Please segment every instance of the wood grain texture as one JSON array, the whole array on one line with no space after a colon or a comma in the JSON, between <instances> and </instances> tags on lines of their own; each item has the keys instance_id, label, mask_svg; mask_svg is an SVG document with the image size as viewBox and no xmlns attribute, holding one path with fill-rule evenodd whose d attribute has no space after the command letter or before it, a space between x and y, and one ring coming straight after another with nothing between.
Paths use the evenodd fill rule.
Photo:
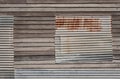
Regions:
<instances>
[{"instance_id":1,"label":"wood grain texture","mask_svg":"<svg viewBox=\"0 0 120 79\"><path fill-rule=\"evenodd\" d=\"M36 0L38 1L31 0L27 0L27 3L84 3L88 4L93 3L111 3L116 4L114 3L119 3L119 0L113 0L115 1L111 0L107 1L109 0L91 0L93 1L89 0L73 0L75 1L71 0L59 0L61 1L55 0L45 0L47 1L41 0Z\"/></svg>"},{"instance_id":2,"label":"wood grain texture","mask_svg":"<svg viewBox=\"0 0 120 79\"><path fill-rule=\"evenodd\" d=\"M14 35L15 58L14 65L16 69L24 69L22 71L27 68L28 69L35 69L39 70L36 72L38 72L42 71L38 69L84 69L88 68L92 69L96 68L98 69L103 68L101 69L106 69L110 68L111 69L120 68L119 62L120 56L120 49L119 51L120 42L119 38L120 36L119 32L120 26L119 28L120 12L119 14L120 8L120 1L118 0L73 0L24 0L0 0L0 15L2 15L15 16ZM54 40L55 34L54 36L55 30L55 16L81 16L79 15L84 16L96 16L102 15L105 16L113 16L112 20L115 20L112 24L113 32L112 31L113 35L114 42L113 40L114 56L114 61L112 62L102 62L98 64L99 63L87 63L85 64L84 62L79 64L55 64L55 52L54 48L55 38ZM4 39L9 39L7 38L13 39L10 36L11 28L8 28L10 23L6 24L8 25L0 25L1 28L0 33L0 38L2 42L0 44L0 49L5 47L5 48L9 49L8 45L12 45L13 44L9 42L6 44ZM16 72L18 77L15 78L19 79L23 79L26 77L25 79L32 79L32 78L36 79L43 78L44 77L34 76L32 77L28 75L23 76L23 72L20 72L20 70L16 70L15 72ZM0 54L1 56L5 55L6 57L2 60L6 60L10 58L6 56L14 56L13 52L11 55L12 50L9 51L1 50ZM4 66L0 66L0 71L1 70L12 70L14 69L10 66L13 62L5 63L0 63L2 65L9 65L9 68L6 67L2 68ZM92 79L98 78L96 79L101 79L101 76L100 78L96 77L88 77ZM116 76L112 77L108 77L107 75L106 79L112 79ZM11 77L7 78L5 74L5 79L14 79ZM34 71L29 71L35 73L36 71L37 70L32 70ZM78 78L83 78L84 79L85 77L78 76L80 77ZM2 78L4 76L0 76L1 79ZM115 77L119 79L119 76ZM6 26L6 29L3 27ZM60 79L64 79L62 78L57 78ZM0 62L4 62L2 61L0 61ZM6 73L9 74L11 73Z\"/></svg>"},{"instance_id":3,"label":"wood grain texture","mask_svg":"<svg viewBox=\"0 0 120 79\"><path fill-rule=\"evenodd\" d=\"M113 43L114 45L113 49L114 55L113 53L114 62L119 62L120 56L120 42L119 44L120 40L119 39L120 35L119 37L120 33L119 34L120 31L119 24L120 26L119 22L119 18L120 16L115 15L111 18L113 18L113 23L112 21L113 26L112 29L113 27L112 31L113 35L114 36L112 37L117 39L113 39Z\"/></svg>"},{"instance_id":4,"label":"wood grain texture","mask_svg":"<svg viewBox=\"0 0 120 79\"><path fill-rule=\"evenodd\" d=\"M19 8L51 8L49 7L54 8L70 8L68 7L75 8L87 8L85 7L92 8L96 8L94 7L103 8L113 8L111 7L115 8L120 7L120 4L91 4L93 3L89 4L73 4L75 3L70 4L66 4L62 3L63 4L59 3L54 3L56 4L2 4L1 3L0 8L16 8L14 7Z\"/></svg>"},{"instance_id":5,"label":"wood grain texture","mask_svg":"<svg viewBox=\"0 0 120 79\"><path fill-rule=\"evenodd\" d=\"M12 16L0 16L0 78L3 79L13 79L14 77L14 68L13 70L14 66L14 57L13 42L13 21L14 17Z\"/></svg>"},{"instance_id":6,"label":"wood grain texture","mask_svg":"<svg viewBox=\"0 0 120 79\"><path fill-rule=\"evenodd\" d=\"M34 24L30 23L32 24L16 24L14 27L15 30L14 33L16 42L14 42L15 46L16 49L20 48L29 49L33 50L30 48L43 47L54 47L54 41L48 42L43 39L45 38L49 40L46 35L47 34L49 33L52 34L55 32L55 26L51 25L43 24L45 25L38 24ZM15 12L9 12L5 14L10 15L15 15L16 17L15 16L16 21L37 21L37 22L42 21L54 21L55 18L54 17L55 15L70 16L77 15L75 16L88 15L105 15L103 16L108 15L112 15L112 14L116 15L115 14L119 15L119 13L112 12L110 13L106 12L100 13L102 12L86 12L88 13L80 12L69 12L71 13L66 12L62 13L63 12L57 13L45 13L37 12L29 13L25 12L21 13ZM21 56L21 58L25 56L28 56L28 58L30 58L29 55L30 56L41 55L39 56L48 55L48 56L52 55L54 56L55 55L55 51L54 50L44 51L41 52L37 51L18 51L16 50L15 52L16 60L18 56ZM25 65L25 63L22 63L22 61L19 62L21 62L19 65L19 67L16 62L16 65L14 65L18 68L44 68L43 67L42 65L37 65L37 64L36 62L33 62L34 63L36 63L36 64L33 65L31 65L32 61L32 60L27 63L29 64L29 67L27 67L28 65ZM53 63L55 63L51 61L46 62L48 61L43 62L45 61L40 61L38 64L40 64L44 63L45 64L50 67L44 67L46 68L54 68L58 67L56 66L51 67L51 63ZM111 66L108 65L112 65L112 67L112 68L119 67L118 64L107 64L106 66L105 61L102 68L105 68L110 67L111 69ZM100 68L100 66L95 64L90 64L92 65L88 67L88 63L85 68L93 68L95 67ZM63 67L68 68L76 68L76 67L75 65L77 64L72 65L75 67L66 67L70 65L64 66L63 64L59 67L65 68ZM113 29L119 28L119 25L115 25L114 23ZM119 33L114 32L113 36L119 36ZM118 16L113 16L117 18L112 18L113 20L116 19L115 22L118 18ZM119 46L119 43L117 42L112 43ZM119 50L115 50L116 54L118 54L119 54ZM31 41L28 42L28 38L30 40L29 38L32 38ZM41 34L44 33L43 36L44 36L43 38L42 36L38 35ZM85 66L79 66L79 68L83 68ZM40 41L37 42L37 40L35 42L35 39L37 39ZM31 36L27 36L27 35L31 34L33 35ZM38 39L42 39L43 40L42 42ZM26 60L25 58L23 61L23 62ZM54 40L54 37L52 37L53 39ZM5 13L0 13L3 14ZM49 18L48 20L46 19ZM51 40L51 35L50 38ZM17 61L17 63L18 62L20 61ZM27 47L25 48L23 47ZM120 55L116 55L118 56ZM118 58L120 57L116 57ZM51 62L49 63L47 62ZM25 15L22 15L23 14ZM23 20L22 19L23 17ZM42 19L39 19L40 18Z\"/></svg>"},{"instance_id":7,"label":"wood grain texture","mask_svg":"<svg viewBox=\"0 0 120 79\"><path fill-rule=\"evenodd\" d=\"M118 70L116 69L17 69L16 71L15 78L18 79L27 79L25 78L29 79L27 78L31 79L33 78L38 79L42 78L47 79L64 79L62 78L67 79L74 79L72 78L78 79L82 78L83 79L100 79L104 78L109 79L118 78L120 77L119 73L120 74L119 68Z\"/></svg>"},{"instance_id":8,"label":"wood grain texture","mask_svg":"<svg viewBox=\"0 0 120 79\"><path fill-rule=\"evenodd\" d=\"M0 0L0 4L12 4L10 3L14 4L21 3L26 3L26 0L20 0L22 1L16 0Z\"/></svg>"},{"instance_id":9,"label":"wood grain texture","mask_svg":"<svg viewBox=\"0 0 120 79\"><path fill-rule=\"evenodd\" d=\"M79 11L84 12L92 11L95 12L101 12L99 11L104 12L105 11L110 12L114 11L115 12L119 12L120 10L120 8L98 8L100 9L96 8L0 8L0 11L3 12L17 12L15 11L24 12L30 12L34 11L39 12L39 11L46 12L81 12Z\"/></svg>"},{"instance_id":10,"label":"wood grain texture","mask_svg":"<svg viewBox=\"0 0 120 79\"><path fill-rule=\"evenodd\" d=\"M25 65L20 65L20 64L15 66L16 69L77 69L75 68L81 69L85 69L83 68L87 69L91 68L89 69L96 69L94 68L101 69L103 68L104 69L112 68L110 69L119 68L119 66L120 68L119 63L113 63L107 62L105 63L88 63L84 64L86 63L74 64L51 64L53 63L46 65L47 64L43 64L39 65L41 64L35 65L29 65L23 64Z\"/></svg>"},{"instance_id":11,"label":"wood grain texture","mask_svg":"<svg viewBox=\"0 0 120 79\"><path fill-rule=\"evenodd\" d=\"M120 1L118 0L73 0L22 0L1 0L0 3L1 3L0 8L0 15L14 15L15 17L14 34L14 38L15 58L15 67L16 79L38 79L42 78L47 79L49 78L54 79L56 78L51 76L44 77L40 74L44 75L48 74L55 75L58 73L57 71L61 72L61 76L57 77L57 79L68 79L68 76L62 76L67 74L69 75L69 79L73 79L67 71L67 70L63 70L65 69L77 69L75 70L68 70L70 73L78 75L78 76L73 78L79 79L80 78L85 79L103 79L104 77L107 79L115 79L113 78L119 79L119 70L120 66L119 62L120 56L120 52L119 48L120 44L119 38L120 36L119 31L120 27L119 20L120 15L119 10L120 6L119 5ZM84 62L79 64L55 64L55 60L54 41L55 26L54 25L55 19L53 18L57 15L66 16L66 15L71 16L88 15L92 16L99 15L109 16L116 15L111 19L115 21L114 22L112 26L113 30L113 36L114 42L113 40L114 56L114 61L112 62L102 62L98 64L99 63L87 63L85 64ZM9 38L10 35L8 35L11 30L8 31L8 29L4 30L3 25L2 28L0 38L1 39ZM1 51L0 55L3 55L12 56L11 52L12 50L10 51ZM6 47L6 46L7 45L11 45L11 43L3 45L3 41L0 45L0 49L1 48L5 47L8 49L10 47ZM10 67L12 66L8 66L11 68L0 68L2 70L12 70L14 69ZM11 63L6 63L2 64L1 62L1 65L10 65L14 62L9 62ZM99 69L107 69L109 68L114 70L96 70ZM9 59L9 56L7 59L5 56L4 60ZM5 38L2 34L6 34ZM52 48L52 50L48 50L48 48ZM83 69L82 73L79 69ZM64 71L60 71L59 69L64 69L62 70ZM95 76L95 74L96 74L101 76ZM90 70L85 70L85 69L89 69L90 67ZM50 69L56 69L54 70L48 70ZM89 73L85 74L83 72L85 72ZM98 68L94 71L94 70L95 68ZM87 78L86 78L86 74L88 76ZM41 69L45 69L46 70L41 70ZM9 79L11 78L7 78L5 79ZM31 69L36 69L34 70ZM6 73L9 74L11 73ZM84 77L83 74L85 75Z\"/></svg>"}]
</instances>

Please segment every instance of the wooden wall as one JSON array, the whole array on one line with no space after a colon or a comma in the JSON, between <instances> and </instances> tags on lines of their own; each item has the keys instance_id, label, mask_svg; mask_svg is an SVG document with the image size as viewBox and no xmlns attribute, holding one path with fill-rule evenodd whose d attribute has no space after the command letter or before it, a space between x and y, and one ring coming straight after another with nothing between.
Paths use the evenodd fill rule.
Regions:
<instances>
[{"instance_id":1,"label":"wooden wall","mask_svg":"<svg viewBox=\"0 0 120 79\"><path fill-rule=\"evenodd\" d=\"M0 79L13 79L14 77L14 54L13 39L13 22L14 24L13 18L15 17L11 16L0 16Z\"/></svg>"},{"instance_id":2,"label":"wooden wall","mask_svg":"<svg viewBox=\"0 0 120 79\"><path fill-rule=\"evenodd\" d=\"M120 57L120 31L120 5L120 0L72 0L0 0L0 15L10 15L14 16L14 50L15 58L14 65L17 75L21 76L21 75L17 73L23 69L72 69L82 69L87 68L94 69L103 68L108 69L112 68L112 69L120 67L119 61ZM113 41L113 58L114 58L113 62L95 64L97 63L91 63L65 64L55 64L55 49L54 45L55 27L55 16L59 15L67 16L71 15L75 16L84 15L105 15L112 16L112 25L113 31L112 29ZM39 79L40 78L35 76L37 78L35 79ZM21 79L25 79L25 76L24 78Z\"/></svg>"}]
</instances>

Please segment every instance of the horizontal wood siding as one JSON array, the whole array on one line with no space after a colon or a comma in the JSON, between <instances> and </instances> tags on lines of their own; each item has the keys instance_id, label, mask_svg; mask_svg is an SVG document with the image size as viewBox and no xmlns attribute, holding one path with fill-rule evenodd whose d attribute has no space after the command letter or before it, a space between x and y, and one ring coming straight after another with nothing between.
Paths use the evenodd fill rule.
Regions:
<instances>
[{"instance_id":1,"label":"horizontal wood siding","mask_svg":"<svg viewBox=\"0 0 120 79\"><path fill-rule=\"evenodd\" d=\"M0 16L0 79L13 79L14 77L14 63L13 65L14 61L14 55L13 40L13 21L14 23L13 19L15 19L11 16Z\"/></svg>"},{"instance_id":2,"label":"horizontal wood siding","mask_svg":"<svg viewBox=\"0 0 120 79\"><path fill-rule=\"evenodd\" d=\"M97 14L93 12L93 13L90 12L86 13L82 13L78 12L76 13L72 12L72 14L70 13L42 13L36 12L30 13L24 12L23 14L25 15L22 15L22 13L13 12L15 13L10 12L12 13L7 13L5 14L7 15L15 15L15 19L14 34L15 58L15 67L18 68L65 68L74 68L78 67L81 68L85 67L89 68L105 68L109 67L112 68L119 67L119 65L118 63L114 63L106 62L102 63L102 66L94 63L95 64L90 64L90 65L82 63L83 64L78 64L79 65L75 66L76 64L55 64L55 47L54 49L55 43L54 37L55 35L55 15L59 16L60 15L64 15L64 16L68 15L68 16L72 15L72 16L76 15L79 16L86 15L90 15L90 16L94 14L97 15L107 15L118 14L120 13L108 13L106 12L105 14L100 12ZM39 22L44 21L48 22L49 20L53 22L50 24L41 24ZM26 23L30 21L36 22L36 21L38 22L34 24L31 23L29 24ZM115 48L114 45L117 44L119 45L119 43L117 43L113 42L113 48ZM21 21L25 23L21 24L23 23L20 24ZM116 29L119 29L119 27L117 26L118 28ZM113 39L117 39L115 38L113 37ZM6 13L3 13L0 14L4 14ZM40 56L40 59L36 59L39 58ZM119 35L119 33L116 34ZM112 34L113 36L115 35L113 34ZM50 19L45 19L48 18ZM43 65L45 64L46 66ZM44 20L43 18L44 16ZM22 19L23 17L23 21Z\"/></svg>"},{"instance_id":3,"label":"horizontal wood siding","mask_svg":"<svg viewBox=\"0 0 120 79\"><path fill-rule=\"evenodd\" d=\"M56 70L61 71L57 69L63 69L64 72L67 69L73 74L75 70L74 69L88 69L88 68L93 69L106 69L110 68L111 69L120 68L120 64L115 62L119 62L120 56L120 50L119 52L120 46L119 39L120 35L119 31L120 27L119 28L120 22L119 24L120 16L120 12L119 14L120 8L120 0L70 0L0 0L0 15L9 15L14 16L15 20L14 21L14 42L15 60L14 62L16 79L28 79L32 78L37 79L43 78L37 73L42 73L41 69L46 69L45 72L48 68L48 72L43 73L45 79L47 79L46 73L53 72ZM70 16L77 16L81 15L81 16L85 15L90 16L100 15L107 16L113 16L112 26L113 30L112 31L113 39L114 57L115 61L114 62L110 62L92 63L87 63L67 64L55 64L55 37L55 16L67 16L65 15ZM107 74L108 73L108 75L105 75L105 79L106 78L111 79L120 77L118 76L120 75L114 76L111 73L115 72L114 73L114 74L119 72L119 69L118 71L114 70L109 71L112 72L109 74L108 72L102 74ZM104 78L104 75L100 75L98 76L102 78L95 77L91 77L91 79L95 79L95 78L99 79ZM83 75L79 75L78 77L84 79ZM51 77L51 79L56 78L58 78L52 74L55 77ZM62 75L62 79L64 78L69 79L67 78L66 77ZM78 71L82 74L84 72ZM92 69L88 72L91 73ZM56 69L54 70L49 70L50 69ZM68 69L73 69L73 70L72 71ZM102 73L102 70L101 73L98 73L98 75ZM110 75L113 77L108 77ZM72 77L69 78L73 79ZM0 30L1 31L3 31L4 30ZM65 73L68 74L68 73L69 72ZM30 74L33 73L32 75Z\"/></svg>"},{"instance_id":4,"label":"horizontal wood siding","mask_svg":"<svg viewBox=\"0 0 120 79\"><path fill-rule=\"evenodd\" d=\"M15 78L18 79L34 79L32 78L37 79L42 79L40 78L45 79L64 79L62 78L67 79L103 79L103 78L107 79L111 79L116 78L114 79L119 79L120 75L120 70L118 69L16 69L16 74Z\"/></svg>"},{"instance_id":5,"label":"horizontal wood siding","mask_svg":"<svg viewBox=\"0 0 120 79\"><path fill-rule=\"evenodd\" d=\"M73 4L80 3L90 4L93 3L103 3L107 4L110 3L115 4L116 3L120 3L120 1L118 0L113 0L115 1L111 0L91 0L93 1L89 0L73 0L75 1L71 0L59 0L61 1L57 0L35 0L37 1L33 0L20 0L22 1L16 0L10 0L12 1L6 0L0 0L0 3L4 4L7 3L12 4L16 4L21 3L19 4L26 3L30 4L34 3L38 4L45 3L50 3L48 4L55 3L75 3Z\"/></svg>"},{"instance_id":6,"label":"horizontal wood siding","mask_svg":"<svg viewBox=\"0 0 120 79\"><path fill-rule=\"evenodd\" d=\"M15 64L17 65L21 65L21 66L25 64L25 62L27 66L28 65L35 63L34 64L46 63L50 64L48 63L54 63L55 59L54 54L55 54L54 50L55 52L54 45L54 36L55 30L54 32L55 27L54 25L55 21L54 18L55 20L53 13L50 17L49 13L44 13L44 14L32 16L32 15L25 16L21 16L19 15L15 17L15 21L14 34L14 38L15 54L15 60L16 60Z\"/></svg>"}]
</instances>

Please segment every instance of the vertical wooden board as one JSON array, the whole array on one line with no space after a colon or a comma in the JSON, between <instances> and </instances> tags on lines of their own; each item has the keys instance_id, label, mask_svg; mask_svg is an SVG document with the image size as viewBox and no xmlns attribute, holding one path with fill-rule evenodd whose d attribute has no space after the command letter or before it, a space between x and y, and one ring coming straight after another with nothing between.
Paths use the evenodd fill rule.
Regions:
<instances>
[{"instance_id":1,"label":"vertical wooden board","mask_svg":"<svg viewBox=\"0 0 120 79\"><path fill-rule=\"evenodd\" d=\"M12 16L0 16L0 78L3 79L13 79L14 77L14 63L13 65L14 61L14 52L13 48L14 50L13 45L13 21L14 17Z\"/></svg>"}]
</instances>

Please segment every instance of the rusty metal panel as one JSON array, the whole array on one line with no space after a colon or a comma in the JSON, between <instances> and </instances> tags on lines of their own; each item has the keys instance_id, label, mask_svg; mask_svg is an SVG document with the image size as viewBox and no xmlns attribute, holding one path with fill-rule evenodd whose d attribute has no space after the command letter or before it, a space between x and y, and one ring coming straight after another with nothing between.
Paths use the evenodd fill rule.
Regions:
<instances>
[{"instance_id":1,"label":"rusty metal panel","mask_svg":"<svg viewBox=\"0 0 120 79\"><path fill-rule=\"evenodd\" d=\"M87 63L100 62L107 62L112 61L112 42L111 25L111 16L57 16L56 19L56 26L55 41L55 45L56 59L56 63L79 63L83 62Z\"/></svg>"}]
</instances>

